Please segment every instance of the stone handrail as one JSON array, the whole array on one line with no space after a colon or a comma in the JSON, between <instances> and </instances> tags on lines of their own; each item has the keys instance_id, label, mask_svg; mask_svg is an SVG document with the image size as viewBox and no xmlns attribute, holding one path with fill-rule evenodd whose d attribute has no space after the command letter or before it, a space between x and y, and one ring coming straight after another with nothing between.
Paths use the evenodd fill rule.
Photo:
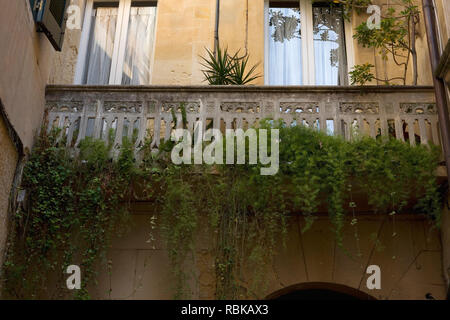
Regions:
<instances>
[{"instance_id":1,"label":"stone handrail","mask_svg":"<svg viewBox=\"0 0 450 320\"><path fill-rule=\"evenodd\" d=\"M171 110L175 111L178 126L182 125L180 109L185 106L188 128L192 132L196 121L201 120L204 127L209 126L223 130L250 127L265 118L281 119L288 125L307 125L332 134L341 135L348 139L352 138L353 128L372 137L380 135L388 135L404 141L408 140L413 145L417 143L428 143L441 144L433 88L420 86L370 86L364 87L338 86L185 86L47 86L46 96L49 126L57 126L66 130L68 144L77 145L80 140L88 136L106 139L111 128L115 132L114 145L120 145L124 136L130 137L135 134L137 147L148 136L152 138L152 146L157 147L162 139L170 138L173 122Z\"/></svg>"}]
</instances>

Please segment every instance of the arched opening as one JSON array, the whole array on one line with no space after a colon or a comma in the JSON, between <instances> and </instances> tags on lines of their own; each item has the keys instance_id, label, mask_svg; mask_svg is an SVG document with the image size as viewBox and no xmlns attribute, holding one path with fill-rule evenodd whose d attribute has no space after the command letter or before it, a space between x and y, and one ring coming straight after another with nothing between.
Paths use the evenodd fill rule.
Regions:
<instances>
[{"instance_id":1,"label":"arched opening","mask_svg":"<svg viewBox=\"0 0 450 320\"><path fill-rule=\"evenodd\" d=\"M311 282L309 283L305 283L293 285L279 290L267 296L266 299L273 300L376 300L375 298L368 294L359 290L340 284L321 282Z\"/></svg>"}]
</instances>

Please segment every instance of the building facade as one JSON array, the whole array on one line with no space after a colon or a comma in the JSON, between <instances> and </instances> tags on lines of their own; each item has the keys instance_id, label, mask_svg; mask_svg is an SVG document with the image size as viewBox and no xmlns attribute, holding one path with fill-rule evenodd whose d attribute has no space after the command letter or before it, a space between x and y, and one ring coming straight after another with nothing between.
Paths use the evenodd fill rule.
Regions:
<instances>
[{"instance_id":1,"label":"building facade","mask_svg":"<svg viewBox=\"0 0 450 320\"><path fill-rule=\"evenodd\" d=\"M61 52L56 52L44 34L37 31L29 0L0 0L3 6L0 32L2 59L0 63L0 99L2 114L0 121L0 169L3 188L0 192L0 249L5 248L8 222L20 194L18 187L23 163L32 148L35 135L43 122L45 109L50 123L69 127L70 136L78 131L77 142L86 136L101 137L102 123L118 129L118 138L136 128L141 140L147 130L155 131L155 141L170 136L171 115L163 108L185 102L194 108L188 118L190 125L198 118L219 128L244 127L270 115L292 124L297 109L313 102L318 108L305 116L304 121L318 124L322 130L331 120L333 133L349 138L349 129L354 120L373 138L379 131L386 135L392 122L395 137L405 141L405 131L418 136L420 143L433 142L441 145L438 116L425 107L436 105L424 18L421 11L415 29L416 68L402 69L393 59L384 59L378 50L363 47L353 38L358 26L369 18L370 14L353 12L349 20L342 18L342 9L307 0L283 1L253 0L221 0L218 8L216 0L161 0L155 1L109 0L71 0L67 7L67 20ZM361 213L361 230L368 235L376 232L386 248L380 252L369 240L361 243L362 256L356 261L338 249L327 218L322 216L306 234L299 232L305 222L299 217L293 217L296 228L289 230L287 248L280 247L271 272L266 275L268 285L262 295L248 298L275 298L294 292L317 288L339 292L358 298L393 299L445 299L448 293L450 272L450 218L444 209L442 231L433 230L426 220L407 213L397 220L396 238L392 239L393 222L386 218ZM100 266L99 285L92 289L93 297L103 299L169 299L174 295L167 251L159 239L154 245L147 242L149 214L153 212L151 203L137 203L132 206L133 231L123 237L114 240L108 258L112 266L112 273ZM202 70L207 48L213 50L216 39L222 48L249 55L249 62L260 76L249 87L225 88L207 87ZM211 234L198 234L201 244L196 250L192 265L195 274L190 283L191 297L201 299L213 299L215 290L214 261L208 250ZM450 3L446 0L434 0L440 49L443 57L450 34ZM373 64L374 75L364 97L351 84L349 73L356 64ZM389 272L382 274L382 290L370 290L366 285L366 267L374 264ZM393 87L383 86L388 78L393 85L414 85ZM339 110L344 105L350 105L349 114ZM440 182L445 181L446 173L437 173ZM412 106L413 114L404 111L403 106ZM383 6L385 1L373 0L373 4ZM355 250L353 241L347 240L350 250ZM343 234L351 235L349 227ZM421 1L414 0L421 9Z\"/></svg>"},{"instance_id":2,"label":"building facade","mask_svg":"<svg viewBox=\"0 0 450 320\"><path fill-rule=\"evenodd\" d=\"M37 33L30 6L30 1L2 1L1 4L4 9L1 14L2 24L0 37L3 44L0 52L4 58L0 66L0 104L1 116L0 123L2 155L0 166L1 170L0 221L0 242L1 260L3 256L7 232L7 227L10 216L11 204L11 197L15 198L13 185L14 177L18 175L24 155L29 153L33 145L35 136L41 125L45 107L45 87L48 81L52 65L53 56L55 52L51 45L43 34Z\"/></svg>"}]
</instances>

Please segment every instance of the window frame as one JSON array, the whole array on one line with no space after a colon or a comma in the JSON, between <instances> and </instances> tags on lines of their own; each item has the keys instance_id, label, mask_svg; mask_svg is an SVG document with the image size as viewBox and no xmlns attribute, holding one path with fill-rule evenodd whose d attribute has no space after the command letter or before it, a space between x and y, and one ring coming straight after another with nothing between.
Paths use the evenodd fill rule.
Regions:
<instances>
[{"instance_id":1,"label":"window frame","mask_svg":"<svg viewBox=\"0 0 450 320\"><path fill-rule=\"evenodd\" d=\"M313 6L311 0L293 0L291 1L281 1L284 2L290 2L294 5L298 4L300 9L300 15L302 23L302 34L304 34L306 41L302 41L302 72L303 76L302 81L303 82L302 86L309 85L316 86L315 77L315 64L313 32ZM269 33L269 6L270 0L264 0L264 84L269 86L269 44L267 40L267 36ZM354 67L354 52L352 30L351 22L344 19L344 27L346 54L348 72ZM347 78L348 83L350 83L350 76L348 73Z\"/></svg>"},{"instance_id":2,"label":"window frame","mask_svg":"<svg viewBox=\"0 0 450 320\"><path fill-rule=\"evenodd\" d=\"M121 85L122 81L124 61L125 56L131 7L137 3L142 3L142 5L154 5L157 9L157 1L139 0L87 0L86 4L79 49L74 80L74 84L81 85L83 84L86 72L87 55L91 33L92 16L97 4L104 6L113 4L118 5L118 10L114 44L109 81L108 85ZM155 45L153 45L152 61L150 63L150 75L149 84L152 84ZM155 36L156 43L156 32L158 17L156 13Z\"/></svg>"},{"instance_id":3,"label":"window frame","mask_svg":"<svg viewBox=\"0 0 450 320\"><path fill-rule=\"evenodd\" d=\"M29 8L34 22L37 26L37 31L45 34L52 45L56 51L61 51L63 44L67 18L67 9L70 4L70 0L61 0L65 2L63 2L62 10L59 17L60 21L55 20L57 18L52 11L51 13L52 4L55 4L55 0L26 0Z\"/></svg>"}]
</instances>

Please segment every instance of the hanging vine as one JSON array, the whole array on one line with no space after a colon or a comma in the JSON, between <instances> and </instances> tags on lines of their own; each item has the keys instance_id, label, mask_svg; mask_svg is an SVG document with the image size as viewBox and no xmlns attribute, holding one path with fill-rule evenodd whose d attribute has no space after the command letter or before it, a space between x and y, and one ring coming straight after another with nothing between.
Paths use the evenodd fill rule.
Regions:
<instances>
[{"instance_id":1,"label":"hanging vine","mask_svg":"<svg viewBox=\"0 0 450 320\"><path fill-rule=\"evenodd\" d=\"M161 231L173 269L176 298L189 298L189 282L192 272L198 233L211 234L211 253L214 258L216 285L216 299L260 298L266 282L264 276L288 230L289 216L299 214L304 216L306 222L303 233L313 224L318 207L326 201L328 213L334 227L337 243L342 248L342 230L346 213L350 214L356 240L362 236L357 231L353 190L366 195L374 212L389 214L393 212L398 213L405 209L412 198L418 199L414 212L428 216L439 228L441 207L439 190L434 173L439 161L438 147L421 145L415 146L393 139L358 137L351 142L301 126L287 127L278 122L262 121L260 128L276 128L280 130L280 170L273 176L260 176L260 165L173 165L169 156L174 143L168 142L161 145L157 153L151 151L148 140L141 149L138 163L135 158L134 145L125 138L116 161L111 156L113 145L89 138L80 143L78 154L68 149L60 131L54 130L47 134L44 129L25 168L22 187L27 193L27 200L14 217L8 244L8 254L4 266L4 295L13 298L62 298L70 294L63 287L64 271L68 264L78 263L84 271L82 288L73 298L90 298L88 286L95 284L97 265L107 263L104 255L110 245L111 235L124 230L125 222L129 216L129 203L137 199L153 202L159 220ZM200 220L207 218L209 230L199 230Z\"/></svg>"}]
</instances>

